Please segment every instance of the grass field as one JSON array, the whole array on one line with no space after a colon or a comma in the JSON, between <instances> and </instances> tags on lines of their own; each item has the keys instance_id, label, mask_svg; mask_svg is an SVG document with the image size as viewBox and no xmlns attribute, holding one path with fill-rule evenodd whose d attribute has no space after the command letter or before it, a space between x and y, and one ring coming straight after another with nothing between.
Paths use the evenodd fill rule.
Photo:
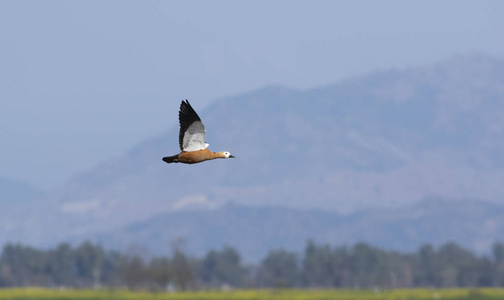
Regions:
<instances>
[{"instance_id":1,"label":"grass field","mask_svg":"<svg viewBox=\"0 0 504 300\"><path fill-rule=\"evenodd\" d=\"M166 293L132 292L124 290L109 290L105 289L99 290L45 289L37 288L11 288L7 289L0 289L0 300L8 299L25 300L31 299L86 300L117 300L121 299L140 300L202 300L206 299L219 300L264 300L268 299L277 300L327 300L331 299L338 300L404 300L413 299L417 300L426 299L469 299L473 300L496 299L504 299L504 289L413 289L405 289L376 292L369 290L300 290L296 289L276 290L247 290L225 291L209 291Z\"/></svg>"}]
</instances>

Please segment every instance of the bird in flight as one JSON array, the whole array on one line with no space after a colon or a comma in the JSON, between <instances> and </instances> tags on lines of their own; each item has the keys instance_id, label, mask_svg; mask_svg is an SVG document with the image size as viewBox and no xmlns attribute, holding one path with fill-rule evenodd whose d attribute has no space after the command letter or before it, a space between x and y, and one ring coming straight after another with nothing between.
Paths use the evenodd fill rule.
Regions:
<instances>
[{"instance_id":1,"label":"bird in flight","mask_svg":"<svg viewBox=\"0 0 504 300\"><path fill-rule=\"evenodd\" d=\"M178 155L163 157L163 161L167 163L181 163L192 164L214 159L219 158L235 158L227 151L217 152L213 152L207 149L208 145L204 139L206 130L200 118L190 104L187 99L181 102L179 113L180 132L179 133L179 144L181 152Z\"/></svg>"}]
</instances>

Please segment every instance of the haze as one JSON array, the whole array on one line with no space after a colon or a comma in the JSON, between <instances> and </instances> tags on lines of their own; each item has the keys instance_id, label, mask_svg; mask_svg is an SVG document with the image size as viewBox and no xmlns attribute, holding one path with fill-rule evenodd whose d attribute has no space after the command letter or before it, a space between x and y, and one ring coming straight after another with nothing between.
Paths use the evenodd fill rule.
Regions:
<instances>
[{"instance_id":1,"label":"haze","mask_svg":"<svg viewBox=\"0 0 504 300\"><path fill-rule=\"evenodd\" d=\"M321 86L380 69L401 68L428 63L454 54L480 52L501 56L504 52L504 21L502 17L504 1L379 1L344 2L340 1L211 1L172 2L164 1L43 1L1 1L0 6L0 135L2 139L0 150L0 176L16 179L49 190L61 185L73 175L119 155L143 140L161 134L176 125L179 101L187 98L199 111L220 98L272 85L279 85L300 89ZM173 147L166 152L177 151L177 142L173 140Z\"/></svg>"}]
</instances>

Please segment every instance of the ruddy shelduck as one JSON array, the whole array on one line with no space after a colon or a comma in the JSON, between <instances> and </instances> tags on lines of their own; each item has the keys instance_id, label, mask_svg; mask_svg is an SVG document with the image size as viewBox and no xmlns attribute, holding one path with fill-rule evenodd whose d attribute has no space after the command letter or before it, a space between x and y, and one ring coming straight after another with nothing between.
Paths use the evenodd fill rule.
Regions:
<instances>
[{"instance_id":1,"label":"ruddy shelduck","mask_svg":"<svg viewBox=\"0 0 504 300\"><path fill-rule=\"evenodd\" d=\"M179 113L179 121L180 125L179 138L180 153L173 156L163 157L163 161L167 163L181 163L192 164L214 159L219 158L235 158L227 151L217 152L213 152L207 149L208 145L205 141L205 128L200 118L190 104L187 99L181 102Z\"/></svg>"}]
</instances>

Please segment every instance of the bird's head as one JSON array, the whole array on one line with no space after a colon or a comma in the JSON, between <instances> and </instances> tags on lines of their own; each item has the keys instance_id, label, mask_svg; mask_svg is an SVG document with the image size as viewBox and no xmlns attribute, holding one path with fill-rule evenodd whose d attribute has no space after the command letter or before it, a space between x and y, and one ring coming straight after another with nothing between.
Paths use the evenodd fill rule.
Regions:
<instances>
[{"instance_id":1,"label":"bird's head","mask_svg":"<svg viewBox=\"0 0 504 300\"><path fill-rule=\"evenodd\" d=\"M235 156L231 155L231 153L227 151L222 151L224 152L220 152L222 158L235 158Z\"/></svg>"}]
</instances>

